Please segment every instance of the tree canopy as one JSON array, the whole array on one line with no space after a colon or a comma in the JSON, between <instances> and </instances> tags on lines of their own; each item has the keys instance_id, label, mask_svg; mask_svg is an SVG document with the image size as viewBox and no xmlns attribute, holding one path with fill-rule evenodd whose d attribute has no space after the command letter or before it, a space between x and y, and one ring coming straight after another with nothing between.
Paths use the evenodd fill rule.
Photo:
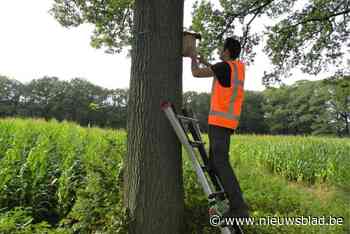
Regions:
<instances>
[{"instance_id":1,"label":"tree canopy","mask_svg":"<svg viewBox=\"0 0 350 234\"><path fill-rule=\"evenodd\" d=\"M110 0L106 1L90 0L54 0L54 4L51 10L51 12L61 25L67 27L76 27L82 24L87 23L94 25L93 35L91 37L91 46L95 48L107 47L106 53L116 53L121 52L122 48L131 44L131 37L133 9L134 0Z\"/></svg>"},{"instance_id":2,"label":"tree canopy","mask_svg":"<svg viewBox=\"0 0 350 234\"><path fill-rule=\"evenodd\" d=\"M253 61L257 45L266 38L264 49L274 66L273 71L265 71L264 83L268 84L274 81L278 81L283 77L289 76L292 68L299 68L304 72L311 74L317 74L328 69L328 65L337 67L336 73L344 73L347 68L343 62L345 49L350 47L348 43L350 30L349 25L349 2L345 0L330 1L320 0L291 0L286 1L272 0L221 0L219 6L215 6L212 1L196 1L192 29L202 32L204 39L200 49L208 55L216 48L219 40L226 36L236 36L241 40L247 61ZM263 29L259 32L252 30L254 23Z\"/></svg>"},{"instance_id":3,"label":"tree canopy","mask_svg":"<svg viewBox=\"0 0 350 234\"><path fill-rule=\"evenodd\" d=\"M235 36L239 38L244 48L243 57L247 63L253 62L259 43L267 42L263 44L265 53L269 56L274 67L272 71L266 71L263 80L266 85L290 75L291 68L299 68L304 72L311 74L318 74L331 66L335 68L335 74L344 74L349 71L348 67L345 62L345 51L350 47L349 38L349 16L350 10L348 0L336 0L332 1L320 0L223 0L216 1L196 0L193 7L193 19L191 29L201 33L203 37L199 49L202 54L210 59L214 57L213 52L222 45L224 37ZM89 0L85 1L65 0L55 0L51 11L55 18L64 26L68 27L77 26L83 23L89 23L94 25L95 29L91 38L91 45L96 48L105 47L108 53L120 52L125 46L130 45L132 40L134 1L130 0L115 0L103 1ZM260 27L260 31L253 30L254 25Z\"/></svg>"}]
</instances>

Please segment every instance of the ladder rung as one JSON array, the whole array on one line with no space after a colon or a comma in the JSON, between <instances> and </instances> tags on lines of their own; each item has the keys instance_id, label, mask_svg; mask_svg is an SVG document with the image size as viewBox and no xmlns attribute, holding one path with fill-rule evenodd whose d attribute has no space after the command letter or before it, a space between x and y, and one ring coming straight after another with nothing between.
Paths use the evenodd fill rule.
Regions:
<instances>
[{"instance_id":1,"label":"ladder rung","mask_svg":"<svg viewBox=\"0 0 350 234\"><path fill-rule=\"evenodd\" d=\"M201 167L203 171L208 171L208 168L205 166L203 166Z\"/></svg>"},{"instance_id":2,"label":"ladder rung","mask_svg":"<svg viewBox=\"0 0 350 234\"><path fill-rule=\"evenodd\" d=\"M178 118L184 120L195 122L199 122L199 120L197 119L192 118L180 115L177 115Z\"/></svg>"},{"instance_id":3,"label":"ladder rung","mask_svg":"<svg viewBox=\"0 0 350 234\"><path fill-rule=\"evenodd\" d=\"M209 195L208 197L209 199L216 198L220 198L220 199L224 198L224 196L225 192L223 191L217 191L219 192L215 192Z\"/></svg>"},{"instance_id":4,"label":"ladder rung","mask_svg":"<svg viewBox=\"0 0 350 234\"><path fill-rule=\"evenodd\" d=\"M199 120L181 115L177 115L173 109L173 105L169 102L162 102L161 107L165 113L175 131L175 132L182 144L185 148L195 170L198 177L199 182L201 185L206 195L214 196L216 201L210 201L213 199L209 199L209 202L217 202L222 199L216 197L219 195L213 195L213 192L208 180L208 179L205 175L204 167L199 163L194 150L194 149L190 147L198 146L202 146L205 144L201 140L201 136L199 124ZM195 141L191 143L186 133L184 124L189 125L192 136L199 136L194 138ZM232 234L231 230L227 227L219 226L222 234ZM201 152L203 148L201 147L197 149ZM187 122L191 122L194 126L192 126ZM221 194L224 198L224 194ZM194 132L192 131L194 127Z\"/></svg>"},{"instance_id":5,"label":"ladder rung","mask_svg":"<svg viewBox=\"0 0 350 234\"><path fill-rule=\"evenodd\" d=\"M201 146L205 144L205 142L199 141L189 141L190 144L194 147Z\"/></svg>"}]
</instances>

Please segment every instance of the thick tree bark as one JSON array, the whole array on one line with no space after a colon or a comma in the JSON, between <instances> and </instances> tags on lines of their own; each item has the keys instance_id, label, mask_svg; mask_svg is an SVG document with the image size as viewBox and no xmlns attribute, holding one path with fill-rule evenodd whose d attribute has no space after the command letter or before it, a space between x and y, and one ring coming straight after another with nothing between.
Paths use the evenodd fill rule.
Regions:
<instances>
[{"instance_id":1,"label":"thick tree bark","mask_svg":"<svg viewBox=\"0 0 350 234\"><path fill-rule=\"evenodd\" d=\"M134 40L132 46L132 59L127 128L128 133L127 140L127 154L125 159L124 190L124 205L131 210L132 222L129 229L129 233L144 234L174 234L182 233L183 214L184 210L183 197L181 150L181 145L171 127L169 122L160 108L161 100L168 100L174 103L176 108L180 108L182 101L182 61L183 1L163 0L136 0L134 15Z\"/></svg>"}]
</instances>

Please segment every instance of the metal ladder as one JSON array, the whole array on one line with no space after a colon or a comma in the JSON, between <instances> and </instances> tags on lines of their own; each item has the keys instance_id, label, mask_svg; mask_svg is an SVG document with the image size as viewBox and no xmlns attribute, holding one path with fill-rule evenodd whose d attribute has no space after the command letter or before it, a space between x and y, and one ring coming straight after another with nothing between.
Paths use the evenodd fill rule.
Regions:
<instances>
[{"instance_id":1,"label":"metal ladder","mask_svg":"<svg viewBox=\"0 0 350 234\"><path fill-rule=\"evenodd\" d=\"M176 114L174 106L169 102L163 102L160 107L166 115L170 122L178 138L185 149L195 171L196 172L198 181L202 187L208 199L209 205L209 215L211 216L215 214L221 216L229 208L228 201L225 197L225 193L219 178L210 167L209 158L204 146L204 143L201 136L201 132L199 126L199 121L190 113L186 109L182 109L183 115ZM237 225L233 226L224 226L218 225L222 234L243 234L241 227ZM202 166L198 158L200 157L204 165ZM189 132L190 136L186 133Z\"/></svg>"}]
</instances>

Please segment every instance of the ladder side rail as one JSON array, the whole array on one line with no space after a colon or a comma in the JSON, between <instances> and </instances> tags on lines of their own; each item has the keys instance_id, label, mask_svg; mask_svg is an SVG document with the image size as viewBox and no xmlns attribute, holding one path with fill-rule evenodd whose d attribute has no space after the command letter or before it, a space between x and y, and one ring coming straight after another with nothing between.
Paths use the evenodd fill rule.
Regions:
<instances>
[{"instance_id":1,"label":"ladder side rail","mask_svg":"<svg viewBox=\"0 0 350 234\"><path fill-rule=\"evenodd\" d=\"M218 192L219 191L224 191L224 189L221 181L215 171L211 168L210 169L208 172ZM199 125L200 124L193 124L194 132L191 134L194 135L194 133L197 137L198 138L202 141L200 128ZM202 145L199 150L207 155L206 151L204 147L204 145ZM205 156L208 158L208 166L209 164L209 156Z\"/></svg>"},{"instance_id":2,"label":"ladder side rail","mask_svg":"<svg viewBox=\"0 0 350 234\"><path fill-rule=\"evenodd\" d=\"M204 173L201 168L201 167L197 161L195 152L190 144L187 139L187 136L175 115L170 105L163 108L163 110L168 118L182 144L187 152L192 163L194 167L196 173L198 177L198 180L202 186L203 189L207 197L212 193L212 190L206 178Z\"/></svg>"},{"instance_id":3,"label":"ladder side rail","mask_svg":"<svg viewBox=\"0 0 350 234\"><path fill-rule=\"evenodd\" d=\"M218 191L224 191L222 184L219 178L214 171L210 168L209 163L209 157L205 149L204 145L202 145L198 147L198 150L205 165L208 170L208 174L217 192ZM192 122L189 126L189 130L192 136L195 141L203 141L201 136L201 132L199 126L199 121L195 122ZM183 109L184 116L188 116L190 115L189 114L186 109ZM194 115L189 117L193 117L195 119Z\"/></svg>"},{"instance_id":4,"label":"ladder side rail","mask_svg":"<svg viewBox=\"0 0 350 234\"><path fill-rule=\"evenodd\" d=\"M224 190L222 185L221 182L218 177L210 166L209 163L209 158L204 146L205 145L202 145L198 147L198 150L205 165L208 170L207 169L210 178L215 187L217 191L222 191ZM200 135L198 135L198 132L194 129L197 129L193 126L192 125L189 129L194 139L202 141Z\"/></svg>"},{"instance_id":5,"label":"ladder side rail","mask_svg":"<svg viewBox=\"0 0 350 234\"><path fill-rule=\"evenodd\" d=\"M207 196L208 200L216 200L214 199L209 199L208 197L212 192L212 190L203 171L202 170L197 160L195 152L189 142L187 134L184 132L183 128L177 118L170 104L168 103L162 103L162 108L169 120L174 130L180 141L186 150L190 159L191 160L196 172L198 180L202 186L202 187L204 191ZM231 232L230 228L226 227L219 227L221 231L222 234L234 234L235 232Z\"/></svg>"},{"instance_id":6,"label":"ladder side rail","mask_svg":"<svg viewBox=\"0 0 350 234\"><path fill-rule=\"evenodd\" d=\"M177 115L177 118L181 119L185 121L198 122L200 121L197 119L195 119L191 117L183 115Z\"/></svg>"},{"instance_id":7,"label":"ladder side rail","mask_svg":"<svg viewBox=\"0 0 350 234\"><path fill-rule=\"evenodd\" d=\"M209 162L209 158L206 151L205 150L204 145L203 145L198 148L198 149L200 153L202 159L206 167L208 168ZM202 142L202 139L200 135L198 135L194 126L195 125L194 122L190 122L192 123L189 126L189 130L192 136L195 141L199 141ZM183 109L184 116L189 118L193 116L189 116L189 114L186 109ZM197 119L195 119L196 121L196 123L198 123Z\"/></svg>"}]
</instances>

